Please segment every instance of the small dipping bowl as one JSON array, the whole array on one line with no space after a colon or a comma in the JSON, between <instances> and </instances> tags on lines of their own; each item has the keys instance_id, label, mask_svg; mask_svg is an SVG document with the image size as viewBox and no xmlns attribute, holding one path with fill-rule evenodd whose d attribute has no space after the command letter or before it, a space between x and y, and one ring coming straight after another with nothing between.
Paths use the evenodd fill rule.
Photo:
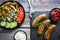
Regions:
<instances>
[{"instance_id":1,"label":"small dipping bowl","mask_svg":"<svg viewBox=\"0 0 60 40\"><path fill-rule=\"evenodd\" d=\"M58 8L53 8L50 12L50 19L54 21L59 21L60 19L60 9Z\"/></svg>"},{"instance_id":2,"label":"small dipping bowl","mask_svg":"<svg viewBox=\"0 0 60 40\"><path fill-rule=\"evenodd\" d=\"M17 31L14 35L14 40L27 40L27 35L24 31L21 30Z\"/></svg>"}]
</instances>

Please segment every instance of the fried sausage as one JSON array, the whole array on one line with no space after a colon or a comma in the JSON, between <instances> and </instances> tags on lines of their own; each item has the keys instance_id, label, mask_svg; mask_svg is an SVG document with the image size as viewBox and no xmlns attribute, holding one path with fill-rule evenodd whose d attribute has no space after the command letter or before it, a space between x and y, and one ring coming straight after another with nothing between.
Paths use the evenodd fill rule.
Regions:
<instances>
[{"instance_id":1,"label":"fried sausage","mask_svg":"<svg viewBox=\"0 0 60 40\"><path fill-rule=\"evenodd\" d=\"M51 34L56 27L56 25L51 25L46 32L44 36L45 40L49 40Z\"/></svg>"},{"instance_id":2,"label":"fried sausage","mask_svg":"<svg viewBox=\"0 0 60 40\"><path fill-rule=\"evenodd\" d=\"M35 28L38 22L46 18L46 14L43 14L34 19L33 24L32 22L32 27L34 27Z\"/></svg>"},{"instance_id":3,"label":"fried sausage","mask_svg":"<svg viewBox=\"0 0 60 40\"><path fill-rule=\"evenodd\" d=\"M48 19L44 21L43 22L38 29L37 33L38 31L38 35L41 35L43 31L46 26L46 25L50 24L50 20Z\"/></svg>"}]
</instances>

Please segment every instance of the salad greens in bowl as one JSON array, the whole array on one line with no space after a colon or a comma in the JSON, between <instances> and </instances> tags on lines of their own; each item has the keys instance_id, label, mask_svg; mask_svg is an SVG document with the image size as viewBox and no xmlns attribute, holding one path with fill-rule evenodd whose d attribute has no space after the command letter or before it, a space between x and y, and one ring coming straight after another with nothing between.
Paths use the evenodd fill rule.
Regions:
<instances>
[{"instance_id":1,"label":"salad greens in bowl","mask_svg":"<svg viewBox=\"0 0 60 40\"><path fill-rule=\"evenodd\" d=\"M7 1L5 2L0 5L0 26L7 29L12 29L16 28L21 25L22 22L24 21L25 13L23 6L18 2L16 1Z\"/></svg>"}]
</instances>

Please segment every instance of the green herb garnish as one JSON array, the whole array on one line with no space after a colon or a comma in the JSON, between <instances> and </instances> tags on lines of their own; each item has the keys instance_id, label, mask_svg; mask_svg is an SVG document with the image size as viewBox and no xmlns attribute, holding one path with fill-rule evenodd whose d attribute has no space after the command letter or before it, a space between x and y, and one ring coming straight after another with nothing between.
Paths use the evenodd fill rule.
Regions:
<instances>
[{"instance_id":1,"label":"green herb garnish","mask_svg":"<svg viewBox=\"0 0 60 40\"><path fill-rule=\"evenodd\" d=\"M37 28L38 27L42 24L44 20L43 20L39 21L39 23L37 24Z\"/></svg>"},{"instance_id":2,"label":"green herb garnish","mask_svg":"<svg viewBox=\"0 0 60 40\"><path fill-rule=\"evenodd\" d=\"M48 28L52 25L50 24L46 25L46 27Z\"/></svg>"}]
</instances>

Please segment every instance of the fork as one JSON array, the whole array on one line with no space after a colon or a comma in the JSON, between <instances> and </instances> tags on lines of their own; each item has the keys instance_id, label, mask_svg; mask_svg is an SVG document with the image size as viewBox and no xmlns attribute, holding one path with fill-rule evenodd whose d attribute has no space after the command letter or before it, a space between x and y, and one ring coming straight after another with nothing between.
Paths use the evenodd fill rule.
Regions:
<instances>
[{"instance_id":1,"label":"fork","mask_svg":"<svg viewBox=\"0 0 60 40\"><path fill-rule=\"evenodd\" d=\"M33 5L33 0L28 0L28 1L30 8L30 18L34 18L35 12L35 10L33 8L32 3Z\"/></svg>"}]
</instances>

